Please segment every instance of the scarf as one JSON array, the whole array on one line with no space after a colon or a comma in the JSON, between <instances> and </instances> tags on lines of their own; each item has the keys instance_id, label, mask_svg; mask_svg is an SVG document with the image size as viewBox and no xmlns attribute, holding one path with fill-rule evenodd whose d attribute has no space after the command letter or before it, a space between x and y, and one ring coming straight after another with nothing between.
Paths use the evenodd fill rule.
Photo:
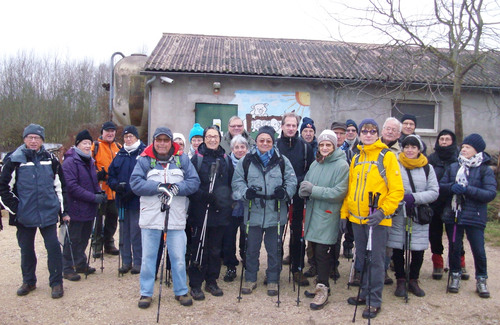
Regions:
<instances>
[{"instance_id":1,"label":"scarf","mask_svg":"<svg viewBox=\"0 0 500 325\"><path fill-rule=\"evenodd\" d=\"M86 154L81 150L77 147L75 146L74 148L76 153L81 157L83 161L87 162L90 161L91 155L92 154Z\"/></svg>"},{"instance_id":2,"label":"scarf","mask_svg":"<svg viewBox=\"0 0 500 325\"><path fill-rule=\"evenodd\" d=\"M324 156L320 153L319 149L316 154L316 161L321 164L325 162L323 161L328 157L332 155L335 151L336 150L334 150L326 156Z\"/></svg>"},{"instance_id":3,"label":"scarf","mask_svg":"<svg viewBox=\"0 0 500 325\"><path fill-rule=\"evenodd\" d=\"M233 152L231 152L231 154L229 156L231 159L233 166L234 167L236 167L237 164L240 159L236 158Z\"/></svg>"},{"instance_id":4,"label":"scarf","mask_svg":"<svg viewBox=\"0 0 500 325\"><path fill-rule=\"evenodd\" d=\"M269 151L262 153L259 152L261 151L257 151L259 157L264 167L266 167L274 153L274 147L269 150Z\"/></svg>"},{"instance_id":5,"label":"scarf","mask_svg":"<svg viewBox=\"0 0 500 325\"><path fill-rule=\"evenodd\" d=\"M483 160L483 152L481 152L468 159L464 157L460 154L458 158L458 160L460 167L458 171L455 179L456 183L457 183L463 186L467 186L468 182L467 178L469 174L469 169L471 168L478 167L482 164Z\"/></svg>"},{"instance_id":6,"label":"scarf","mask_svg":"<svg viewBox=\"0 0 500 325\"><path fill-rule=\"evenodd\" d=\"M427 160L426 156L420 153L417 158L413 159L407 158L403 151L398 155L398 159L405 168L409 170L422 167L428 164L428 160Z\"/></svg>"},{"instance_id":7,"label":"scarf","mask_svg":"<svg viewBox=\"0 0 500 325\"><path fill-rule=\"evenodd\" d=\"M130 153L134 151L139 147L140 143L139 139L138 141L137 141L133 144L129 146L128 146L124 144L124 149L128 152L126 153Z\"/></svg>"}]
</instances>

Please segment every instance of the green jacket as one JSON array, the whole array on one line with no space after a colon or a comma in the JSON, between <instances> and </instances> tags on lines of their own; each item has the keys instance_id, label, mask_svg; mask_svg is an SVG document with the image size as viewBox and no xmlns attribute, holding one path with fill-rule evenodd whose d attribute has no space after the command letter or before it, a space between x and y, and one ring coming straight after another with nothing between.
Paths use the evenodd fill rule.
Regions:
<instances>
[{"instance_id":1,"label":"green jacket","mask_svg":"<svg viewBox=\"0 0 500 325\"><path fill-rule=\"evenodd\" d=\"M327 157L322 164L314 161L304 179L310 182L314 185L312 189L312 194L306 202L306 215L304 229L304 236L306 240L327 245L332 245L336 243L339 231L340 210L348 189L349 171L349 166L346 161L345 153L341 149L336 149L333 154Z\"/></svg>"}]
</instances>

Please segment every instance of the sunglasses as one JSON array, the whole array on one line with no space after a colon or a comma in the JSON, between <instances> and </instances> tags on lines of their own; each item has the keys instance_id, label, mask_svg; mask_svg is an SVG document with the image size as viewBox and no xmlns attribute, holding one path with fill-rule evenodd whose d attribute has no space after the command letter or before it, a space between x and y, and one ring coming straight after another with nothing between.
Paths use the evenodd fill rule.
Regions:
<instances>
[{"instance_id":1,"label":"sunglasses","mask_svg":"<svg viewBox=\"0 0 500 325\"><path fill-rule=\"evenodd\" d=\"M369 130L364 130L366 129L362 130L361 129L361 133L365 135L367 135L369 133L372 135L374 135L378 133L377 130L373 129Z\"/></svg>"}]
</instances>

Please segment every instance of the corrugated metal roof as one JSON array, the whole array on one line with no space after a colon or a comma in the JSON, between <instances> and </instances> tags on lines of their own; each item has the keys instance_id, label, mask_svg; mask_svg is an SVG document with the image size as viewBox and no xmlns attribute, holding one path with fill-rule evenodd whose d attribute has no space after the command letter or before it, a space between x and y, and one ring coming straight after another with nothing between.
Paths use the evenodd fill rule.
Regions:
<instances>
[{"instance_id":1,"label":"corrugated metal roof","mask_svg":"<svg viewBox=\"0 0 500 325\"><path fill-rule=\"evenodd\" d=\"M146 71L155 72L211 73L218 74L259 76L270 76L294 78L314 78L359 81L376 81L445 84L452 84L450 69L432 54L423 54L417 47L392 47L381 45L345 43L329 41L261 38L218 36L164 33L158 44L148 59L145 67ZM500 88L500 56L491 56L480 66L474 67L466 76L463 86Z\"/></svg>"}]
</instances>

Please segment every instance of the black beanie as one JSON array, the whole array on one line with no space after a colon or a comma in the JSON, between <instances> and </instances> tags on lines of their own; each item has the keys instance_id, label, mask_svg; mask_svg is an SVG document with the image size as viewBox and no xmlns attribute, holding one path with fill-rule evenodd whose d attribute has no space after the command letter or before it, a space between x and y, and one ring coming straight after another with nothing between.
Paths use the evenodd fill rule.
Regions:
<instances>
[{"instance_id":1,"label":"black beanie","mask_svg":"<svg viewBox=\"0 0 500 325\"><path fill-rule=\"evenodd\" d=\"M409 114L404 114L401 118L401 120L399 120L403 123L406 120L412 120L415 124L416 127L417 123L417 119L415 115Z\"/></svg>"},{"instance_id":2,"label":"black beanie","mask_svg":"<svg viewBox=\"0 0 500 325\"><path fill-rule=\"evenodd\" d=\"M130 134L134 135L138 140L139 138L139 136L138 131L136 127L132 125L131 125L124 127L123 135Z\"/></svg>"},{"instance_id":3,"label":"black beanie","mask_svg":"<svg viewBox=\"0 0 500 325\"><path fill-rule=\"evenodd\" d=\"M276 132L274 128L270 126L265 125L265 126L260 127L257 134L256 139L258 138L260 134L264 133L269 134L273 142L274 145L275 141L275 134Z\"/></svg>"},{"instance_id":4,"label":"black beanie","mask_svg":"<svg viewBox=\"0 0 500 325\"><path fill-rule=\"evenodd\" d=\"M78 146L79 143L84 140L89 140L92 142L93 140L88 130L84 130L78 133L75 139L75 146Z\"/></svg>"},{"instance_id":5,"label":"black beanie","mask_svg":"<svg viewBox=\"0 0 500 325\"><path fill-rule=\"evenodd\" d=\"M471 146L475 149L477 153L483 152L485 150L486 146L485 142L481 136L481 135L473 133L468 136L463 140L463 144L467 144Z\"/></svg>"},{"instance_id":6,"label":"black beanie","mask_svg":"<svg viewBox=\"0 0 500 325\"><path fill-rule=\"evenodd\" d=\"M316 129L314 123L314 122L311 118L307 117L304 117L303 120L303 122L300 128L300 132L302 132L304 128L312 128L316 133Z\"/></svg>"}]
</instances>

